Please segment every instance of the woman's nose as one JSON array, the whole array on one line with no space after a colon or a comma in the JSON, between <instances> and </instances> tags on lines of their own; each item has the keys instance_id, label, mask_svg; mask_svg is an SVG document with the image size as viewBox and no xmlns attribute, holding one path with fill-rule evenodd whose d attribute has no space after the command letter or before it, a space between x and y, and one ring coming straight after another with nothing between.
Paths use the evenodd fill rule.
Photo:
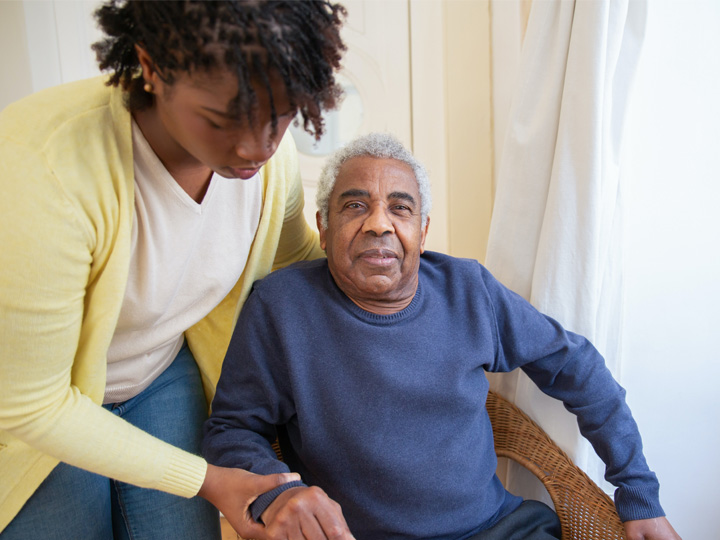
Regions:
<instances>
[{"instance_id":1,"label":"woman's nose","mask_svg":"<svg viewBox=\"0 0 720 540\"><path fill-rule=\"evenodd\" d=\"M266 136L259 137L250 135L244 137L236 144L235 149L236 154L241 158L249 162L256 163L264 163L276 152L279 143L273 138Z\"/></svg>"}]
</instances>

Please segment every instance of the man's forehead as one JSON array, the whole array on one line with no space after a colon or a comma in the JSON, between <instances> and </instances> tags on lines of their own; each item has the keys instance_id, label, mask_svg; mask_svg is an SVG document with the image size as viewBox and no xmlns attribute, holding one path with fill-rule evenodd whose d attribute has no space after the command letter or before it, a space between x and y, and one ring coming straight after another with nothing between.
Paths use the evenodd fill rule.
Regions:
<instances>
[{"instance_id":1,"label":"man's forehead","mask_svg":"<svg viewBox=\"0 0 720 540\"><path fill-rule=\"evenodd\" d=\"M341 192L337 196L338 202L342 202L348 199L371 199L373 195L367 190L355 188L351 188ZM384 196L387 201L397 201L401 200L413 205L417 203L416 197L413 194L406 191L391 191Z\"/></svg>"},{"instance_id":2,"label":"man's forehead","mask_svg":"<svg viewBox=\"0 0 720 540\"><path fill-rule=\"evenodd\" d=\"M358 166L368 167L377 166L381 166L389 164L412 171L412 167L407 163L401 160L390 157L381 157L368 154L363 154L350 157L343 162L340 168L341 172L345 168L352 168Z\"/></svg>"},{"instance_id":3,"label":"man's forehead","mask_svg":"<svg viewBox=\"0 0 720 540\"><path fill-rule=\"evenodd\" d=\"M411 166L403 161L392 158L383 158L367 155L353 157L347 160L340 166L333 191L333 196L342 197L349 193L361 194L359 192L364 191L366 195L370 193L367 188L368 183L372 185L380 184L397 186L405 184L401 189L392 191L402 192L419 193L419 188L414 171Z\"/></svg>"}]
</instances>

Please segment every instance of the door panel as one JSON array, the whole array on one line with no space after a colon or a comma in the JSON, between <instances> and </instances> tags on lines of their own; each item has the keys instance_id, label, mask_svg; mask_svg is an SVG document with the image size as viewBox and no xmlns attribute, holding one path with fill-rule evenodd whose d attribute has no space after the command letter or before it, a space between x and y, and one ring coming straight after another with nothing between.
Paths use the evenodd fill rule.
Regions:
<instances>
[{"instance_id":1,"label":"door panel","mask_svg":"<svg viewBox=\"0 0 720 540\"><path fill-rule=\"evenodd\" d=\"M305 192L305 217L311 225L315 223L315 197L317 180L328 153L357 136L374 131L390 132L399 138L408 148L412 149L411 124L410 61L409 34L409 6L406 0L377 1L373 0L346 0L341 3L346 7L348 15L341 34L348 49L344 57L340 80L349 88L339 113L326 113L327 133L319 143L314 146L310 136L303 133L301 128L291 127L298 145L300 166Z\"/></svg>"}]
</instances>

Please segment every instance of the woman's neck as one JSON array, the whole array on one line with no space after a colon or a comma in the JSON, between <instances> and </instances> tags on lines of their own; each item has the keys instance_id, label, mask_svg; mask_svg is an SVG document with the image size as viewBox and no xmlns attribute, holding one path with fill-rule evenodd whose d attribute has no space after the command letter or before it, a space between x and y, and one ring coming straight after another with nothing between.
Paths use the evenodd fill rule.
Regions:
<instances>
[{"instance_id":1,"label":"woman's neck","mask_svg":"<svg viewBox=\"0 0 720 540\"><path fill-rule=\"evenodd\" d=\"M211 169L199 162L192 156L168 134L153 108L133 113L133 117L148 143L170 174L184 191L194 200L199 203L203 200L208 188L213 173Z\"/></svg>"}]
</instances>

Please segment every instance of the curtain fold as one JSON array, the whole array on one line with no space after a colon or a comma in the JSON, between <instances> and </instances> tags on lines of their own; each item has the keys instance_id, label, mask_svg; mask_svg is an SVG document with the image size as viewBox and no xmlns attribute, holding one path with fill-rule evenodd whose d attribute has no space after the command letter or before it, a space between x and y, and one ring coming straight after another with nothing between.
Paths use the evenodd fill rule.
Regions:
<instances>
[{"instance_id":1,"label":"curtain fold","mask_svg":"<svg viewBox=\"0 0 720 540\"><path fill-rule=\"evenodd\" d=\"M622 186L620 180L620 153L628 95L644 35L647 5L645 0L535 0L532 4L508 118L496 180L496 193L486 263L491 272L502 282L569 329L588 337L599 349L616 378L620 378L623 295L622 268ZM526 411L599 484L609 491L610 487L603 479L604 467L588 443L580 436L574 417L555 401L542 394L523 373L491 375L491 386ZM511 465L504 479L510 491L547 501L541 490Z\"/></svg>"}]
</instances>

